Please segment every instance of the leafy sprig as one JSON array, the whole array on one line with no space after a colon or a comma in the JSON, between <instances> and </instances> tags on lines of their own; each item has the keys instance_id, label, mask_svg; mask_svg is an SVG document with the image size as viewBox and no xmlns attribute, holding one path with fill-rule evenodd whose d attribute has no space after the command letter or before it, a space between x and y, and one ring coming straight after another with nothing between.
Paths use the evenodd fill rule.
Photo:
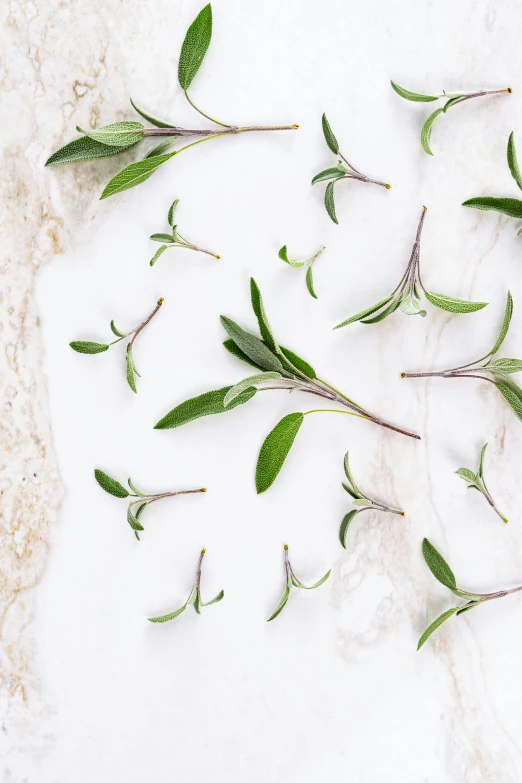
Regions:
<instances>
[{"instance_id":1,"label":"leafy sprig","mask_svg":"<svg viewBox=\"0 0 522 783\"><path fill-rule=\"evenodd\" d=\"M343 321L334 328L338 329L358 321L364 324L372 324L382 321L398 309L408 315L417 315L426 316L426 310L420 308L420 298L423 292L426 299L433 305L439 308L452 313L470 313L484 308L489 303L466 301L428 291L423 284L420 273L420 246L421 234L427 209L424 205L420 218L415 240L407 267L399 283L391 293L380 301Z\"/></svg>"},{"instance_id":2,"label":"leafy sprig","mask_svg":"<svg viewBox=\"0 0 522 783\"><path fill-rule=\"evenodd\" d=\"M148 618L149 622L156 623L163 623L174 619L183 613L188 606L192 605L197 614L201 614L201 607L212 605L222 600L224 596L224 592L222 589L210 602L203 602L201 596L201 584L202 562L207 549L203 548L200 553L196 573L195 581L188 598L182 606L172 612L165 615Z\"/></svg>"},{"instance_id":3,"label":"leafy sprig","mask_svg":"<svg viewBox=\"0 0 522 783\"><path fill-rule=\"evenodd\" d=\"M347 513L343 519L339 531L339 539L343 547L346 548L346 538L349 526L357 514L368 510L386 512L398 515L405 516L403 511L371 499L366 495L361 492L354 480L350 469L349 460L349 452L346 452L344 459L344 469L347 481L343 483L343 487L352 499L352 503L356 508Z\"/></svg>"},{"instance_id":4,"label":"leafy sprig","mask_svg":"<svg viewBox=\"0 0 522 783\"><path fill-rule=\"evenodd\" d=\"M421 648L430 636L447 620L454 615L458 616L488 601L494 600L521 591L522 586L510 589L497 591L485 594L468 592L457 587L455 575L445 560L430 542L424 537L422 548L424 558L430 570L437 580L451 591L456 596L465 600L464 604L447 610L433 621L421 636L418 642L417 651Z\"/></svg>"},{"instance_id":5,"label":"leafy sprig","mask_svg":"<svg viewBox=\"0 0 522 783\"><path fill-rule=\"evenodd\" d=\"M164 138L158 145L148 151L144 159L129 165L112 178L99 198L103 199L146 182L158 168L178 154L208 140L248 132L284 130L295 130L299 125L257 126L241 126L216 120L197 107L189 96L188 90L202 63L210 44L212 32L212 9L209 3L200 12L187 31L181 50L178 68L178 81L189 104L201 115L217 126L209 129L182 128L167 120L163 119L140 107L131 98L131 104L137 113L155 127L150 128L137 121L116 122L97 129L76 128L83 135L53 153L44 165L48 166L116 155L129 150L145 139ZM167 152L175 143L190 138L198 139L179 149Z\"/></svg>"},{"instance_id":6,"label":"leafy sprig","mask_svg":"<svg viewBox=\"0 0 522 783\"><path fill-rule=\"evenodd\" d=\"M372 414L329 384L318 377L313 367L293 352L279 345L274 336L266 315L260 291L255 281L251 278L251 299L253 309L258 321L261 338L245 330L229 318L222 315L221 321L228 335L224 343L226 349L235 356L255 368L257 372L234 385L211 391L177 405L155 425L156 429L169 429L178 427L203 416L222 413L248 401L259 391L278 390L290 392L299 391L342 406L342 408L321 408L289 414L282 418L265 439L260 451L256 468L256 486L258 494L266 491L274 482L282 467L306 416L314 413L333 412L359 417L391 430L416 439L420 439L418 435L388 423L379 417Z\"/></svg>"},{"instance_id":7,"label":"leafy sprig","mask_svg":"<svg viewBox=\"0 0 522 783\"><path fill-rule=\"evenodd\" d=\"M207 254L219 260L220 256L208 250L201 248L185 239L179 233L177 224L173 221L176 208L180 199L176 199L172 204L168 212L167 220L171 229L171 234L163 233L156 233L150 236L151 241L162 243L160 247L156 252L150 262L150 266L154 265L164 251L174 248L183 248Z\"/></svg>"},{"instance_id":8,"label":"leafy sprig","mask_svg":"<svg viewBox=\"0 0 522 783\"><path fill-rule=\"evenodd\" d=\"M294 260L288 258L287 247L285 244L279 251L278 256L282 260L294 268L300 268L307 265L306 280L306 286L311 296L316 299L318 298L314 288L312 267L317 258L318 258L325 249L324 245L310 257L302 261Z\"/></svg>"},{"instance_id":9,"label":"leafy sprig","mask_svg":"<svg viewBox=\"0 0 522 783\"><path fill-rule=\"evenodd\" d=\"M127 521L134 532L137 539L140 540L139 533L144 530L141 521L142 516L146 508L152 503L165 498L181 495L203 493L207 491L205 488L157 493L147 493L137 488L131 478L128 479L128 485L131 491L129 492L124 486L107 474L99 469L95 469L94 474L96 480L100 487L110 494L118 498L135 498L135 500L130 500L127 510Z\"/></svg>"},{"instance_id":10,"label":"leafy sprig","mask_svg":"<svg viewBox=\"0 0 522 783\"><path fill-rule=\"evenodd\" d=\"M394 91L401 97L409 101L416 102L433 102L443 98L446 101L443 107L437 109L427 118L422 127L420 137L422 147L427 154L433 155L430 145L431 134L433 124L437 117L451 108L463 102L471 99L488 95L503 93L512 93L511 88L506 88L494 90L484 90L472 92L448 92L444 90L441 95L428 95L412 92L401 87L391 80L391 85Z\"/></svg>"},{"instance_id":11,"label":"leafy sprig","mask_svg":"<svg viewBox=\"0 0 522 783\"><path fill-rule=\"evenodd\" d=\"M351 179L366 183L376 184L384 187L390 189L391 185L371 178L363 174L352 165L340 151L338 142L332 131L325 114L322 114L322 126L323 132L327 145L332 152L339 157L337 166L325 169L314 176L312 180L312 186L318 182L329 181L326 188L324 201L327 213L333 222L338 224L338 220L336 214L334 196L334 187L337 182L344 179Z\"/></svg>"},{"instance_id":12,"label":"leafy sprig","mask_svg":"<svg viewBox=\"0 0 522 783\"><path fill-rule=\"evenodd\" d=\"M466 201L461 205L486 211L490 210L495 211L513 218L522 219L522 200L513 198L501 198L485 196L479 196ZM518 164L514 139L514 134L512 131L508 139L507 152L507 159L510 172L518 187L522 190L522 176ZM522 235L522 227L517 232L518 236Z\"/></svg>"},{"instance_id":13,"label":"leafy sprig","mask_svg":"<svg viewBox=\"0 0 522 783\"><path fill-rule=\"evenodd\" d=\"M478 490L486 499L489 504L501 519L505 523L509 522L507 518L503 516L496 506L486 485L484 474L484 461L486 449L488 444L486 443L481 450L479 469L477 473L474 472L467 468L459 468L455 473L468 484L468 488Z\"/></svg>"},{"instance_id":14,"label":"leafy sprig","mask_svg":"<svg viewBox=\"0 0 522 783\"><path fill-rule=\"evenodd\" d=\"M271 621L279 615L287 603L292 587L295 587L307 590L311 590L316 588L323 584L330 576L331 569L317 582L310 586L306 586L296 577L289 560L288 545L284 544L285 587L283 593L278 603L267 622Z\"/></svg>"},{"instance_id":15,"label":"leafy sprig","mask_svg":"<svg viewBox=\"0 0 522 783\"><path fill-rule=\"evenodd\" d=\"M114 320L111 321L110 326L112 332L118 338L109 343L102 343L83 341L74 341L70 343L70 347L77 352L84 354L95 354L107 351L111 346L116 344L128 337L132 337L127 344L126 355L126 375L127 381L131 389L136 393L136 376L140 375L137 370L134 362L133 349L136 339L158 311L165 300L161 297L157 302L156 306L152 312L137 327L130 331L125 333L119 330L116 326Z\"/></svg>"},{"instance_id":16,"label":"leafy sprig","mask_svg":"<svg viewBox=\"0 0 522 783\"><path fill-rule=\"evenodd\" d=\"M508 332L513 310L513 299L508 291L506 306L503 323L498 337L492 349L486 355L475 361L455 368L438 371L415 373L401 373L402 378L436 377L449 378L474 378L487 381L493 384L498 390L512 409L517 417L522 421L522 390L509 376L514 373L522 371L522 360L510 358L500 358L493 360L493 356L498 352Z\"/></svg>"}]
</instances>

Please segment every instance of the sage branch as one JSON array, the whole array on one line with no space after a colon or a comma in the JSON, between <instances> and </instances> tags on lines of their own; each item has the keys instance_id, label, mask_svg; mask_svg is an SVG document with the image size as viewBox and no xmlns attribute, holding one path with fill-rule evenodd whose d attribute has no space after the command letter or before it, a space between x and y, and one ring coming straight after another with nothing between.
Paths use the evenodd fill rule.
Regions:
<instances>
[{"instance_id":1,"label":"sage branch","mask_svg":"<svg viewBox=\"0 0 522 783\"><path fill-rule=\"evenodd\" d=\"M210 255L219 260L220 256L208 250L203 249L183 238L178 231L178 227L174 221L175 211L180 199L176 199L172 204L168 212L167 220L171 229L171 234L163 233L156 233L150 236L150 240L161 243L160 247L156 252L150 262L150 266L153 266L159 258L166 250L174 248L182 248L204 253Z\"/></svg>"},{"instance_id":2,"label":"sage branch","mask_svg":"<svg viewBox=\"0 0 522 783\"><path fill-rule=\"evenodd\" d=\"M501 519L505 523L509 522L507 518L503 516L496 506L486 485L484 474L484 462L486 449L488 444L486 443L481 449L479 469L477 473L475 473L469 469L465 468L459 468L455 473L468 484L468 488L478 490L486 499L489 504Z\"/></svg>"},{"instance_id":3,"label":"sage branch","mask_svg":"<svg viewBox=\"0 0 522 783\"><path fill-rule=\"evenodd\" d=\"M285 589L278 603L267 622L271 621L279 615L287 603L292 587L295 587L307 590L311 590L316 588L323 584L330 576L331 569L317 582L310 586L306 586L296 577L289 559L288 547L285 543L284 548Z\"/></svg>"}]
</instances>

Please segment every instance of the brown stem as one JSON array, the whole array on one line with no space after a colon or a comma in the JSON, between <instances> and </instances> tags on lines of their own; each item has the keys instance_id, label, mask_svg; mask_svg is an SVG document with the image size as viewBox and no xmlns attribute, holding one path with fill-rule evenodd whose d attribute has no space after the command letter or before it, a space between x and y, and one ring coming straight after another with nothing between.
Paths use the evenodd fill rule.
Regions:
<instances>
[{"instance_id":1,"label":"brown stem","mask_svg":"<svg viewBox=\"0 0 522 783\"><path fill-rule=\"evenodd\" d=\"M157 312L160 308L165 299L161 298L157 301L157 305L147 318L137 327L126 334L109 343L109 345L113 345L119 342L127 337L132 334L134 335L130 343L132 345L137 336L142 330L147 325Z\"/></svg>"}]
</instances>

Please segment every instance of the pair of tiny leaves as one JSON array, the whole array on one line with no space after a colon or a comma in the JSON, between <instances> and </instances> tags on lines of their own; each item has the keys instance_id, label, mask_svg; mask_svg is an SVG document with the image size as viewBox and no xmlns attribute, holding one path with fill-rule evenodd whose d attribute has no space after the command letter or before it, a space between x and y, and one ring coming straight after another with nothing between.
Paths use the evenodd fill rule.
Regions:
<instances>
[{"instance_id":1,"label":"pair of tiny leaves","mask_svg":"<svg viewBox=\"0 0 522 783\"><path fill-rule=\"evenodd\" d=\"M152 267L166 249L178 242L177 231L177 226L174 222L174 213L179 202L179 198L174 201L169 209L168 216L168 223L172 230L171 234L161 233L155 233L149 237L153 241L164 243L156 252L150 262L150 266Z\"/></svg>"},{"instance_id":2,"label":"pair of tiny leaves","mask_svg":"<svg viewBox=\"0 0 522 783\"><path fill-rule=\"evenodd\" d=\"M309 293L314 299L318 298L314 288L313 275L313 270L312 272L313 265L318 256L325 250L324 246L319 249L314 255L302 261L294 260L288 258L287 246L285 245L279 249L278 257L293 268L300 268L308 264L308 267L306 273L306 285Z\"/></svg>"},{"instance_id":3,"label":"pair of tiny leaves","mask_svg":"<svg viewBox=\"0 0 522 783\"><path fill-rule=\"evenodd\" d=\"M286 573L286 584L282 595L278 603L267 621L269 622L276 618L281 613L288 601L292 587L296 587L301 589L310 590L315 589L325 583L331 573L331 569L319 580L311 586L307 586L297 579L288 561L285 563ZM285 544L285 555L287 555L287 548Z\"/></svg>"},{"instance_id":4,"label":"pair of tiny leaves","mask_svg":"<svg viewBox=\"0 0 522 783\"><path fill-rule=\"evenodd\" d=\"M72 349L79 353L86 354L96 354L107 351L112 346L109 344L104 344L87 341L74 341L69 344ZM126 351L126 379L132 391L137 392L135 377L140 375L136 368L134 361L131 343L128 343ZM113 319L110 325L111 329L116 336L123 339L131 333L122 333L116 326Z\"/></svg>"},{"instance_id":5,"label":"pair of tiny leaves","mask_svg":"<svg viewBox=\"0 0 522 783\"><path fill-rule=\"evenodd\" d=\"M476 474L471 470L466 468L459 468L455 473L467 483L469 488L478 490L488 501L488 502L505 524L509 520L499 512L490 495L485 482L484 471L484 459L488 443L485 443L481 450L479 468ZM518 361L516 360L498 360L501 362L508 361ZM522 363L521 361L519 369L522 369Z\"/></svg>"},{"instance_id":6,"label":"pair of tiny leaves","mask_svg":"<svg viewBox=\"0 0 522 783\"><path fill-rule=\"evenodd\" d=\"M139 532L145 530L139 520L145 509L148 504L147 498L147 494L138 489L129 477L128 484L131 490L134 495L144 499L141 504L139 500L129 503L127 510L127 521L134 532L137 539L139 541ZM113 496L120 498L124 498L131 497L131 493L120 483L101 470L95 468L94 475L100 487ZM138 507L134 512L133 505L137 505Z\"/></svg>"},{"instance_id":7,"label":"pair of tiny leaves","mask_svg":"<svg viewBox=\"0 0 522 783\"><path fill-rule=\"evenodd\" d=\"M463 206L486 211L495 211L513 218L522 219L522 200L513 198L500 198L494 197L482 196L473 198L463 202ZM512 131L508 139L507 152L507 159L510 172L518 187L522 190L522 176L518 164L514 139L514 134ZM522 227L518 232L518 236L522 235Z\"/></svg>"}]
</instances>

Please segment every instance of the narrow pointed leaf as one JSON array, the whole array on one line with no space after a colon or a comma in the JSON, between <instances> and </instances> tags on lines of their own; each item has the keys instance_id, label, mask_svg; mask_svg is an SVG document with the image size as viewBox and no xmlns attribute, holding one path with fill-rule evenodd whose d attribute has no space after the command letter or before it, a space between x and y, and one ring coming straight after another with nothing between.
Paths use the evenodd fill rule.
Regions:
<instances>
[{"instance_id":1,"label":"narrow pointed leaf","mask_svg":"<svg viewBox=\"0 0 522 783\"><path fill-rule=\"evenodd\" d=\"M511 132L508 142L507 155L508 164L512 175L518 187L522 190L522 176L518 165L513 132Z\"/></svg>"},{"instance_id":2,"label":"narrow pointed leaf","mask_svg":"<svg viewBox=\"0 0 522 783\"><path fill-rule=\"evenodd\" d=\"M147 618L149 622L156 623L161 623L169 621L176 618L185 611L187 604L186 604L181 607L173 612L162 616Z\"/></svg>"},{"instance_id":3,"label":"narrow pointed leaf","mask_svg":"<svg viewBox=\"0 0 522 783\"><path fill-rule=\"evenodd\" d=\"M276 607L271 615L266 622L269 622L276 618L281 612L287 603L290 592L290 586L288 583Z\"/></svg>"},{"instance_id":4,"label":"narrow pointed leaf","mask_svg":"<svg viewBox=\"0 0 522 783\"><path fill-rule=\"evenodd\" d=\"M208 392L184 402L174 408L155 425L154 429L165 429L176 428L201 417L225 412L231 410L237 406L247 402L256 394L256 389L252 388L248 389L230 403L226 409L224 406L224 399L227 393L232 387L228 386L220 389Z\"/></svg>"},{"instance_id":5,"label":"narrow pointed leaf","mask_svg":"<svg viewBox=\"0 0 522 783\"><path fill-rule=\"evenodd\" d=\"M301 581L294 577L294 585L299 588L309 590L315 589L324 583L329 577L331 573L331 568L322 578L312 585L308 586L304 585Z\"/></svg>"},{"instance_id":6,"label":"narrow pointed leaf","mask_svg":"<svg viewBox=\"0 0 522 783\"><path fill-rule=\"evenodd\" d=\"M391 304L382 311L375 316L371 318L360 319L360 322L364 324L370 324L377 323L383 320L397 310L401 303L401 296L397 296L391 303Z\"/></svg>"},{"instance_id":7,"label":"narrow pointed leaf","mask_svg":"<svg viewBox=\"0 0 522 783\"><path fill-rule=\"evenodd\" d=\"M168 222L171 227L175 227L174 218L174 214L177 206L179 202L179 199L174 200L174 201L169 209L168 216Z\"/></svg>"},{"instance_id":8,"label":"narrow pointed leaf","mask_svg":"<svg viewBox=\"0 0 522 783\"><path fill-rule=\"evenodd\" d=\"M481 479L484 479L484 464L485 454L487 447L487 443L482 447L481 451L479 469L479 475Z\"/></svg>"},{"instance_id":9,"label":"narrow pointed leaf","mask_svg":"<svg viewBox=\"0 0 522 783\"><path fill-rule=\"evenodd\" d=\"M493 355L499 350L508 332L513 311L513 300L510 291L508 291L505 312L503 321L500 332L493 348L490 353Z\"/></svg>"},{"instance_id":10,"label":"narrow pointed leaf","mask_svg":"<svg viewBox=\"0 0 522 783\"><path fill-rule=\"evenodd\" d=\"M443 108L439 108L432 113L427 119L422 127L421 132L421 144L425 152L430 155L434 155L430 147L430 141L432 129L432 126L436 118L444 111Z\"/></svg>"},{"instance_id":11,"label":"narrow pointed leaf","mask_svg":"<svg viewBox=\"0 0 522 783\"><path fill-rule=\"evenodd\" d=\"M140 107L130 97L130 102L135 111L139 114L145 119L155 126L161 128L175 128L179 126L174 125L167 120L161 119Z\"/></svg>"},{"instance_id":12,"label":"narrow pointed leaf","mask_svg":"<svg viewBox=\"0 0 522 783\"><path fill-rule=\"evenodd\" d=\"M311 184L313 185L319 182L331 180L340 178L343 176L343 172L339 168L335 167L336 168L328 168L320 172L313 177Z\"/></svg>"},{"instance_id":13,"label":"narrow pointed leaf","mask_svg":"<svg viewBox=\"0 0 522 783\"><path fill-rule=\"evenodd\" d=\"M114 147L121 147L125 148L132 146L144 137L144 127L141 122L129 121L124 121L110 124L101 128L86 130L78 127L77 130L94 140L107 146Z\"/></svg>"},{"instance_id":14,"label":"narrow pointed leaf","mask_svg":"<svg viewBox=\"0 0 522 783\"><path fill-rule=\"evenodd\" d=\"M452 589L457 587L455 577L451 569L444 559L431 543L425 537L422 544L422 549L425 560L435 578L448 588Z\"/></svg>"},{"instance_id":15,"label":"narrow pointed leaf","mask_svg":"<svg viewBox=\"0 0 522 783\"><path fill-rule=\"evenodd\" d=\"M264 369L279 372L283 371L283 367L278 357L261 340L245 330L233 321L227 317L221 315L221 322L229 336L244 353L253 361Z\"/></svg>"},{"instance_id":16,"label":"narrow pointed leaf","mask_svg":"<svg viewBox=\"0 0 522 783\"><path fill-rule=\"evenodd\" d=\"M148 238L153 241L165 243L173 243L173 238L170 234L164 233L155 233Z\"/></svg>"},{"instance_id":17,"label":"narrow pointed leaf","mask_svg":"<svg viewBox=\"0 0 522 783\"><path fill-rule=\"evenodd\" d=\"M351 485L357 496L362 497L362 495L357 485L354 480L350 467L349 460L349 452L347 451L345 455L343 464L346 477Z\"/></svg>"},{"instance_id":18,"label":"narrow pointed leaf","mask_svg":"<svg viewBox=\"0 0 522 783\"><path fill-rule=\"evenodd\" d=\"M223 345L230 353L251 366L262 371L264 371L262 367L254 362L245 354L239 349L233 340L229 338L223 342Z\"/></svg>"},{"instance_id":19,"label":"narrow pointed leaf","mask_svg":"<svg viewBox=\"0 0 522 783\"><path fill-rule=\"evenodd\" d=\"M155 253L151 260L150 260L149 264L151 267L154 266L157 261L162 254L170 247L172 247L172 245L162 245Z\"/></svg>"},{"instance_id":20,"label":"narrow pointed leaf","mask_svg":"<svg viewBox=\"0 0 522 783\"><path fill-rule=\"evenodd\" d=\"M225 408L235 399L247 389L251 388L270 380L276 380L282 378L281 374L277 372L263 372L251 376L239 382L229 390L225 396L223 403Z\"/></svg>"},{"instance_id":21,"label":"narrow pointed leaf","mask_svg":"<svg viewBox=\"0 0 522 783\"><path fill-rule=\"evenodd\" d=\"M186 91L190 86L201 65L210 44L212 32L212 14L211 5L207 4L200 12L189 28L182 45L178 67L178 78L180 86Z\"/></svg>"},{"instance_id":22,"label":"narrow pointed leaf","mask_svg":"<svg viewBox=\"0 0 522 783\"><path fill-rule=\"evenodd\" d=\"M339 531L339 539L342 546L346 549L346 538L349 526L354 517L359 513L358 509L354 509L347 513L343 519Z\"/></svg>"},{"instance_id":23,"label":"narrow pointed leaf","mask_svg":"<svg viewBox=\"0 0 522 783\"><path fill-rule=\"evenodd\" d=\"M144 529L140 522L138 520L138 516L134 514L132 504L129 504L127 511L127 521L131 528L135 531L143 531ZM146 504L139 507L138 512L143 508Z\"/></svg>"},{"instance_id":24,"label":"narrow pointed leaf","mask_svg":"<svg viewBox=\"0 0 522 783\"><path fill-rule=\"evenodd\" d=\"M418 651L433 633L436 630L447 620L452 616L458 611L457 606L445 612L438 617L424 632L421 636L418 642L417 649Z\"/></svg>"},{"instance_id":25,"label":"narrow pointed leaf","mask_svg":"<svg viewBox=\"0 0 522 783\"><path fill-rule=\"evenodd\" d=\"M392 294L377 303L349 318L334 327L334 329L338 329L357 321L358 321L374 313L379 310L390 302L394 295Z\"/></svg>"},{"instance_id":26,"label":"narrow pointed leaf","mask_svg":"<svg viewBox=\"0 0 522 783\"><path fill-rule=\"evenodd\" d=\"M318 298L316 293L314 289L313 277L312 272L312 266L310 265L307 270L306 275L306 282L307 288L311 296L316 299Z\"/></svg>"},{"instance_id":27,"label":"narrow pointed leaf","mask_svg":"<svg viewBox=\"0 0 522 783\"><path fill-rule=\"evenodd\" d=\"M137 495L141 497L146 497L147 495L136 487L134 483L132 482L131 478L128 478L128 484L132 491Z\"/></svg>"},{"instance_id":28,"label":"narrow pointed leaf","mask_svg":"<svg viewBox=\"0 0 522 783\"><path fill-rule=\"evenodd\" d=\"M201 606L208 606L218 602L222 600L224 596L224 592L222 589L211 601L207 602L201 602Z\"/></svg>"},{"instance_id":29,"label":"narrow pointed leaf","mask_svg":"<svg viewBox=\"0 0 522 783\"><path fill-rule=\"evenodd\" d=\"M270 349L277 353L279 349L279 347L273 335L272 330L267 317L263 302L262 296L259 288L254 278L250 278L250 282L251 302L254 313L256 316L263 341L267 344Z\"/></svg>"},{"instance_id":30,"label":"narrow pointed leaf","mask_svg":"<svg viewBox=\"0 0 522 783\"><path fill-rule=\"evenodd\" d=\"M440 294L425 291L426 299L435 306L443 310L453 313L468 313L475 312L485 307L489 303L483 302L474 302L457 299Z\"/></svg>"},{"instance_id":31,"label":"narrow pointed leaf","mask_svg":"<svg viewBox=\"0 0 522 783\"><path fill-rule=\"evenodd\" d=\"M111 320L110 325L111 331L118 337L126 337L128 333L124 333L119 330L118 329L115 324L114 320Z\"/></svg>"},{"instance_id":32,"label":"narrow pointed leaf","mask_svg":"<svg viewBox=\"0 0 522 783\"><path fill-rule=\"evenodd\" d=\"M57 165L113 156L123 152L139 143L140 139L138 138L130 144L118 147L108 146L83 135L82 136L65 145L52 154L45 163L45 166Z\"/></svg>"},{"instance_id":33,"label":"narrow pointed leaf","mask_svg":"<svg viewBox=\"0 0 522 783\"><path fill-rule=\"evenodd\" d=\"M522 219L522 200L511 198L502 198L482 196L469 199L461 205L486 211L490 210L498 212L514 218Z\"/></svg>"},{"instance_id":34,"label":"narrow pointed leaf","mask_svg":"<svg viewBox=\"0 0 522 783\"><path fill-rule=\"evenodd\" d=\"M129 494L124 486L104 472L98 469L94 469L94 475L96 480L101 487L103 489L108 493L119 498L126 498Z\"/></svg>"},{"instance_id":35,"label":"narrow pointed leaf","mask_svg":"<svg viewBox=\"0 0 522 783\"><path fill-rule=\"evenodd\" d=\"M304 419L304 413L298 412L289 414L281 419L266 438L261 448L258 458L255 477L257 493L265 492L273 483L277 477L286 459Z\"/></svg>"},{"instance_id":36,"label":"narrow pointed leaf","mask_svg":"<svg viewBox=\"0 0 522 783\"><path fill-rule=\"evenodd\" d=\"M174 151L170 153L147 158L129 165L109 181L101 195L100 200L107 198L115 194L132 188L147 180L158 168L178 153Z\"/></svg>"},{"instance_id":37,"label":"narrow pointed leaf","mask_svg":"<svg viewBox=\"0 0 522 783\"><path fill-rule=\"evenodd\" d=\"M132 390L136 393L137 391L135 380L135 370L132 357L132 350L129 345L126 355L126 376L128 384Z\"/></svg>"},{"instance_id":38,"label":"narrow pointed leaf","mask_svg":"<svg viewBox=\"0 0 522 783\"><path fill-rule=\"evenodd\" d=\"M336 216L335 208L334 195L334 182L329 182L326 188L325 195L325 206L328 214L334 223L338 224L338 220Z\"/></svg>"},{"instance_id":39,"label":"narrow pointed leaf","mask_svg":"<svg viewBox=\"0 0 522 783\"><path fill-rule=\"evenodd\" d=\"M143 159L147 159L165 154L170 147L171 147L177 142L178 138L176 137L173 137L164 139L158 144L149 150Z\"/></svg>"},{"instance_id":40,"label":"narrow pointed leaf","mask_svg":"<svg viewBox=\"0 0 522 783\"><path fill-rule=\"evenodd\" d=\"M334 154L339 155L339 146L336 138L332 131L329 123L326 117L325 113L323 113L322 118L322 127L324 136L327 144L330 149Z\"/></svg>"},{"instance_id":41,"label":"narrow pointed leaf","mask_svg":"<svg viewBox=\"0 0 522 783\"><path fill-rule=\"evenodd\" d=\"M492 362L491 361L487 368L493 368L497 371L503 374L509 374L518 372L522 371L522 361L517 359L511 358L501 358Z\"/></svg>"},{"instance_id":42,"label":"narrow pointed leaf","mask_svg":"<svg viewBox=\"0 0 522 783\"><path fill-rule=\"evenodd\" d=\"M401 87L393 81L390 81L392 87L397 94L401 97L407 100L415 102L430 102L438 100L440 96L434 96L421 94L413 92Z\"/></svg>"},{"instance_id":43,"label":"narrow pointed leaf","mask_svg":"<svg viewBox=\"0 0 522 783\"><path fill-rule=\"evenodd\" d=\"M286 245L279 250L278 255L279 258L294 268L298 268L303 267L307 260L301 261L292 260L288 258L287 249Z\"/></svg>"},{"instance_id":44,"label":"narrow pointed leaf","mask_svg":"<svg viewBox=\"0 0 522 783\"><path fill-rule=\"evenodd\" d=\"M353 500L358 499L362 496L358 494L346 483L342 481L342 485L346 492L350 495Z\"/></svg>"},{"instance_id":45,"label":"narrow pointed leaf","mask_svg":"<svg viewBox=\"0 0 522 783\"><path fill-rule=\"evenodd\" d=\"M302 358L289 349L281 346L280 350L286 359L299 371L308 378L313 380L317 377L314 368Z\"/></svg>"},{"instance_id":46,"label":"narrow pointed leaf","mask_svg":"<svg viewBox=\"0 0 522 783\"><path fill-rule=\"evenodd\" d=\"M107 351L111 347L107 344L101 344L93 342L79 341L74 341L69 344L71 348L77 352L85 354L95 354Z\"/></svg>"}]
</instances>

